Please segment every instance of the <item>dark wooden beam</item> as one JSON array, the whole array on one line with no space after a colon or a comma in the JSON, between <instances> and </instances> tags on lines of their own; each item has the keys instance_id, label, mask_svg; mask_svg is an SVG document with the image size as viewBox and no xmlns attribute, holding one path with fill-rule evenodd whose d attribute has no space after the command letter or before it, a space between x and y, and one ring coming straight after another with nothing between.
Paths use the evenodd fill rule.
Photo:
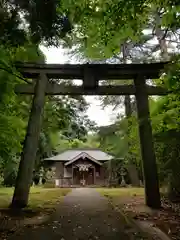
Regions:
<instances>
[{"instance_id":1,"label":"dark wooden beam","mask_svg":"<svg viewBox=\"0 0 180 240\"><path fill-rule=\"evenodd\" d=\"M37 147L38 149L39 136L41 127L41 123L43 111L45 100L45 91L48 80L46 75L40 75L38 80L36 81L35 90L35 94L33 100L32 107L30 115L28 124L27 131L24 143L23 151L20 162L18 174L16 181L15 189L12 201L11 207L14 208L23 208L27 206L30 187L32 182L32 176L36 157Z\"/></svg>"},{"instance_id":2,"label":"dark wooden beam","mask_svg":"<svg viewBox=\"0 0 180 240\"><path fill-rule=\"evenodd\" d=\"M139 64L74 64L76 65L70 64L41 64L21 63L17 63L16 66L17 70L21 72L24 77L31 78L36 78L40 73L47 74L48 78L67 79L84 79L84 69L88 65L89 70L92 70L98 80L119 79L134 79L134 77L140 74L148 78L154 79L159 77L160 73L164 68L167 62L160 62L162 63Z\"/></svg>"},{"instance_id":3,"label":"dark wooden beam","mask_svg":"<svg viewBox=\"0 0 180 240\"><path fill-rule=\"evenodd\" d=\"M148 95L147 89L145 85L145 80L143 76L140 76L134 80L135 85L136 89L136 98L137 108L139 127L139 132L141 148L141 152L143 165L144 179L145 186L146 204L150 207L155 208L159 208L161 204L160 201L160 196L157 170L155 152L153 142L152 130L149 110Z\"/></svg>"},{"instance_id":4,"label":"dark wooden beam","mask_svg":"<svg viewBox=\"0 0 180 240\"><path fill-rule=\"evenodd\" d=\"M91 88L85 88L82 86L71 86L53 83L48 83L46 89L46 94L49 95L134 95L136 94L136 90L134 86L132 85L112 86L99 86L95 89ZM15 93L20 94L34 94L34 86L30 84L17 84L15 88ZM148 95L165 95L169 92L165 89L160 87L150 86L146 85Z\"/></svg>"},{"instance_id":5,"label":"dark wooden beam","mask_svg":"<svg viewBox=\"0 0 180 240\"><path fill-rule=\"evenodd\" d=\"M90 89L92 90L97 88L98 86L98 79L96 77L96 73L93 71L95 70L90 68L92 67L88 64L84 66L84 71L83 84L83 88L86 89Z\"/></svg>"}]
</instances>

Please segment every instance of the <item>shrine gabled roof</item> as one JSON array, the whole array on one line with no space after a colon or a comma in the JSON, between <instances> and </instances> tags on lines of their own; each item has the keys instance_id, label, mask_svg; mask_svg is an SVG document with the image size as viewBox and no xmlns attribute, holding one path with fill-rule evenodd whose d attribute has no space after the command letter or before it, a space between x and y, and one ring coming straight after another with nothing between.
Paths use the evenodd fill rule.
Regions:
<instances>
[{"instance_id":1,"label":"shrine gabled roof","mask_svg":"<svg viewBox=\"0 0 180 240\"><path fill-rule=\"evenodd\" d=\"M107 161L113 159L114 157L105 152L104 152L99 149L72 149L65 151L55 156L48 158L47 158L43 160L52 161L73 161L73 160L78 158L78 155L80 158L83 154L84 153L87 157L89 154L90 158L90 159L94 159L98 161Z\"/></svg>"}]
</instances>

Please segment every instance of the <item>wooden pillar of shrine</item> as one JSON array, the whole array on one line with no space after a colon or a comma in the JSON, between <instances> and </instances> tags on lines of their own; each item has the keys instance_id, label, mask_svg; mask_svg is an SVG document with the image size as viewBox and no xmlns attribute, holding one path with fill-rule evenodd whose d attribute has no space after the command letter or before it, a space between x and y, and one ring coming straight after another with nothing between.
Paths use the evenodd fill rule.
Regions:
<instances>
[{"instance_id":1,"label":"wooden pillar of shrine","mask_svg":"<svg viewBox=\"0 0 180 240\"><path fill-rule=\"evenodd\" d=\"M139 126L139 131L141 150L144 177L145 187L146 205L152 208L159 208L161 204L160 199L159 185L158 178L155 153L152 132L152 128L150 118L149 108L148 97L146 86L146 81L144 76L139 76L134 79L136 94L137 110Z\"/></svg>"},{"instance_id":2,"label":"wooden pillar of shrine","mask_svg":"<svg viewBox=\"0 0 180 240\"><path fill-rule=\"evenodd\" d=\"M44 74L40 74L39 77L36 82L33 101L27 129L27 131L24 143L23 151L21 157L18 174L16 181L15 189L12 201L11 207L14 208L22 208L26 206L27 207L30 188L32 181L32 175L38 146L39 138L41 127L41 122L45 100L45 93L47 82L48 80L46 75Z\"/></svg>"}]
</instances>

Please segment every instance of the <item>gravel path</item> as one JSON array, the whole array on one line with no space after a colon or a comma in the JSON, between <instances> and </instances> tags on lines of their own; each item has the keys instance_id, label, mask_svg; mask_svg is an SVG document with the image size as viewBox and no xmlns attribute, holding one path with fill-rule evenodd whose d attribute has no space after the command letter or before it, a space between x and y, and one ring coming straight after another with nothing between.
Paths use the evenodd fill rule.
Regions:
<instances>
[{"instance_id":1,"label":"gravel path","mask_svg":"<svg viewBox=\"0 0 180 240\"><path fill-rule=\"evenodd\" d=\"M49 218L47 222L38 226L26 227L8 239L15 240L51 240L49 239L56 240L54 239L63 240L87 240L100 239L105 240L109 239L114 240L122 240L145 239L136 235L136 230L126 225L120 214L115 211L108 202L106 198L101 196L95 189L81 188L72 190L64 199L63 203L59 205L55 213Z\"/></svg>"}]
</instances>

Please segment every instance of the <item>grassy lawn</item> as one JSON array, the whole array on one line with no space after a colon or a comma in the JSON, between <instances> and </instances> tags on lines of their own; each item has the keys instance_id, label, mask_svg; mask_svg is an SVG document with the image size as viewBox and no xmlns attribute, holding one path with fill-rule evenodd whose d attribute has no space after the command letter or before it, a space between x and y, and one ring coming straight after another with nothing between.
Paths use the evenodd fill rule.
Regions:
<instances>
[{"instance_id":1,"label":"grassy lawn","mask_svg":"<svg viewBox=\"0 0 180 240\"><path fill-rule=\"evenodd\" d=\"M120 207L121 209L126 211L129 210L130 212L134 209L141 211L147 210L145 203L144 188L133 188L129 187L131 188L97 188L97 191L102 195L108 198L113 205L116 206Z\"/></svg>"},{"instance_id":2,"label":"grassy lawn","mask_svg":"<svg viewBox=\"0 0 180 240\"><path fill-rule=\"evenodd\" d=\"M103 195L107 197L113 198L114 197L131 197L140 196L144 196L144 188L97 188L96 190L102 194Z\"/></svg>"},{"instance_id":3,"label":"grassy lawn","mask_svg":"<svg viewBox=\"0 0 180 240\"><path fill-rule=\"evenodd\" d=\"M62 197L66 195L71 190L67 188L46 188L36 187L32 187L30 191L29 202L28 208L36 209L41 208L45 209L52 208L60 201L62 200ZM0 208L8 208L8 207L11 202L12 197L14 189L12 188L0 188Z\"/></svg>"}]
</instances>

